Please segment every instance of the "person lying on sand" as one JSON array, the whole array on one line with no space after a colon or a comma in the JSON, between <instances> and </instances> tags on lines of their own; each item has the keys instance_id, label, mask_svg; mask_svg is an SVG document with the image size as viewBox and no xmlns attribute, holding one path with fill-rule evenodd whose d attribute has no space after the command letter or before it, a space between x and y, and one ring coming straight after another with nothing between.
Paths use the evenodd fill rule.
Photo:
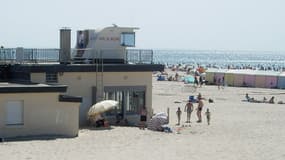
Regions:
<instances>
[{"instance_id":1,"label":"person lying on sand","mask_svg":"<svg viewBox=\"0 0 285 160\"><path fill-rule=\"evenodd\" d=\"M247 92L245 96L245 97L248 102L252 102L250 101L254 100L254 98L250 98Z\"/></svg>"}]
</instances>

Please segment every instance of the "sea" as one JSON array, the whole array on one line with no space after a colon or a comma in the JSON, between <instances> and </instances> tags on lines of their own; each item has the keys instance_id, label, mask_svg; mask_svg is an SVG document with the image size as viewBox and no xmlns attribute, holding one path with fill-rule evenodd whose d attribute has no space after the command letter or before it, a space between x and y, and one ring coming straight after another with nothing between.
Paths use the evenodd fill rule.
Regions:
<instances>
[{"instance_id":1,"label":"sea","mask_svg":"<svg viewBox=\"0 0 285 160\"><path fill-rule=\"evenodd\" d=\"M251 69L264 70L285 71L285 51L238 51L216 50L153 50L153 59L154 63L165 64L166 66L181 65L203 66L211 68L228 68L243 69L247 68Z\"/></svg>"}]
</instances>

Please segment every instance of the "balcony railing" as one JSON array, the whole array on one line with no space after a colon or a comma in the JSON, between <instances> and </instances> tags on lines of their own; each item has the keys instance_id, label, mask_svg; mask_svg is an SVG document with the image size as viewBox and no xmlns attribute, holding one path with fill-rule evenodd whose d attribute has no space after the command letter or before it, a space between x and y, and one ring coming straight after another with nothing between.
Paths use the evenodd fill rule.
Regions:
<instances>
[{"instance_id":1,"label":"balcony railing","mask_svg":"<svg viewBox=\"0 0 285 160\"><path fill-rule=\"evenodd\" d=\"M55 62L59 62L59 49L46 49L28 48L1 48L0 51L0 61L3 65L3 63L7 64L12 63L42 63Z\"/></svg>"},{"instance_id":2,"label":"balcony railing","mask_svg":"<svg viewBox=\"0 0 285 160\"><path fill-rule=\"evenodd\" d=\"M149 50L133 49L129 49L131 50L127 50L126 55L127 53L127 61L128 63L141 64L153 64L153 50Z\"/></svg>"},{"instance_id":3,"label":"balcony railing","mask_svg":"<svg viewBox=\"0 0 285 160\"><path fill-rule=\"evenodd\" d=\"M13 63L16 59L16 49L14 48L0 48L0 59L1 63Z\"/></svg>"},{"instance_id":4,"label":"balcony railing","mask_svg":"<svg viewBox=\"0 0 285 160\"><path fill-rule=\"evenodd\" d=\"M0 63L2 64L29 63L59 63L59 53L60 49L49 49L29 48L0 48ZM105 56L99 56L99 58L101 57L109 59L123 59L124 63L137 64L153 64L153 51L151 50L129 49L131 50L103 50L99 52ZM74 53L75 49L72 49L72 59L77 58ZM94 58L98 58L98 54L97 56L94 56ZM90 51L91 52L87 54L92 54L94 53ZM71 59L71 63L73 63Z\"/></svg>"}]
</instances>

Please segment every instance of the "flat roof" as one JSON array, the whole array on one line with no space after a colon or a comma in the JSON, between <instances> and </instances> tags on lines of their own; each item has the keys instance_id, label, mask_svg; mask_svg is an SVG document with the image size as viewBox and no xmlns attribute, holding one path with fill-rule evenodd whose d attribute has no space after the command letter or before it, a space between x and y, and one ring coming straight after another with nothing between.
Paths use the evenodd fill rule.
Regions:
<instances>
[{"instance_id":1,"label":"flat roof","mask_svg":"<svg viewBox=\"0 0 285 160\"><path fill-rule=\"evenodd\" d=\"M50 85L46 84L28 83L18 83L4 82L0 82L0 93L31 93L48 92L66 92L67 88L67 86L65 85Z\"/></svg>"},{"instance_id":2,"label":"flat roof","mask_svg":"<svg viewBox=\"0 0 285 160\"><path fill-rule=\"evenodd\" d=\"M13 65L11 66L11 70L17 72L29 72L27 73L34 72L92 72L101 71L102 66L101 65L91 64L16 64L18 65ZM160 64L103 64L103 71L106 72L134 72L159 71L163 71L164 69L164 65Z\"/></svg>"}]
</instances>

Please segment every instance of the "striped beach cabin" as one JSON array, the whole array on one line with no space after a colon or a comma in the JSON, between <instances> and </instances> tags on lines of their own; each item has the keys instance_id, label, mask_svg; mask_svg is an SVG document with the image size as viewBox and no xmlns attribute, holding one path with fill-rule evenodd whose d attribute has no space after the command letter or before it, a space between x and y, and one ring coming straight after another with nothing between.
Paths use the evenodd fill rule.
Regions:
<instances>
[{"instance_id":1,"label":"striped beach cabin","mask_svg":"<svg viewBox=\"0 0 285 160\"><path fill-rule=\"evenodd\" d=\"M225 79L225 83L229 86L242 87L249 87L268 88L285 88L285 73L281 74L280 73L280 72L271 71L267 71L249 70L248 69L244 70L228 70L220 69L222 70L214 69L209 69L206 71L206 75L208 82L212 82L214 79L219 80L218 79L223 77L223 75ZM214 83L208 83L211 84L216 84ZM212 79L213 79L212 81L208 81ZM209 72L209 77L208 75Z\"/></svg>"}]
</instances>

